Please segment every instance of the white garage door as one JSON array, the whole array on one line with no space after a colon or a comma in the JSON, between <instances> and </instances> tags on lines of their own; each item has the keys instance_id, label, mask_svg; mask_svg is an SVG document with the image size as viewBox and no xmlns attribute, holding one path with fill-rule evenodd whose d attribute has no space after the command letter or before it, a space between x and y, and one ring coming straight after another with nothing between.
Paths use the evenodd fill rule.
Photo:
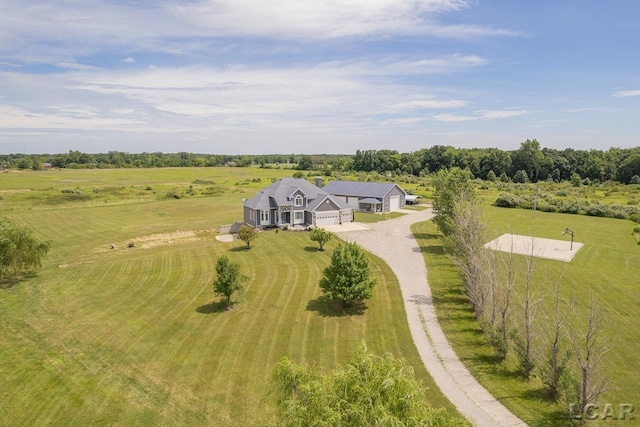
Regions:
<instances>
[{"instance_id":1,"label":"white garage door","mask_svg":"<svg viewBox=\"0 0 640 427\"><path fill-rule=\"evenodd\" d=\"M339 224L339 211L326 211L328 212L316 213L316 226L330 225Z\"/></svg>"},{"instance_id":2,"label":"white garage door","mask_svg":"<svg viewBox=\"0 0 640 427\"><path fill-rule=\"evenodd\" d=\"M391 196L390 201L390 209L391 211L400 209L400 196L398 195L394 196Z\"/></svg>"}]
</instances>

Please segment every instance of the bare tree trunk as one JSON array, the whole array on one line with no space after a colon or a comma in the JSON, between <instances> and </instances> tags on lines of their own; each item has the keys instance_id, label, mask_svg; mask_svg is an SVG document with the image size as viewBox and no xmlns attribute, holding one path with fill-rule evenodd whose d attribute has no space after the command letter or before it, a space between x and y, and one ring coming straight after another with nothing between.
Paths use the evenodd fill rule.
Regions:
<instances>
[{"instance_id":1,"label":"bare tree trunk","mask_svg":"<svg viewBox=\"0 0 640 427\"><path fill-rule=\"evenodd\" d=\"M604 356L610 350L612 338L602 338L605 317L604 311L597 309L594 299L592 299L587 320L586 330L579 334L572 326L570 335L573 346L580 369L582 377L582 383L580 400L581 408L584 410L588 404L595 404L602 393L607 389L609 382L602 374L602 364Z\"/></svg>"},{"instance_id":2,"label":"bare tree trunk","mask_svg":"<svg viewBox=\"0 0 640 427\"><path fill-rule=\"evenodd\" d=\"M534 252L533 239L532 240L531 252L527 257L526 267L525 286L524 315L525 337L525 351L523 361L523 372L526 379L529 379L531 372L535 365L531 352L534 331L533 328L533 323L537 308L537 301L534 300L534 295L532 289L532 278L536 260Z\"/></svg>"},{"instance_id":3,"label":"bare tree trunk","mask_svg":"<svg viewBox=\"0 0 640 427\"><path fill-rule=\"evenodd\" d=\"M508 317L510 301L516 278L516 273L514 263L514 249L513 234L511 239L510 249L506 258L503 258L503 267L506 272L506 281L505 286L502 290L503 294L503 305L500 313L501 317L502 341L502 349L501 354L502 358L506 357L508 350L508 336L509 332Z\"/></svg>"},{"instance_id":4,"label":"bare tree trunk","mask_svg":"<svg viewBox=\"0 0 640 427\"><path fill-rule=\"evenodd\" d=\"M464 292L472 304L477 318L482 321L486 316L486 306L487 294L483 271L484 263L484 252L487 250L483 247L485 239L480 205L476 200L462 193L454 203L452 233L448 238L447 245L452 261L458 268L464 280Z\"/></svg>"},{"instance_id":5,"label":"bare tree trunk","mask_svg":"<svg viewBox=\"0 0 640 427\"><path fill-rule=\"evenodd\" d=\"M551 396L555 399L559 399L561 394L560 383L562 377L566 369L569 358L569 351L562 355L562 343L566 335L564 326L572 309L572 304L570 301L563 314L561 299L561 288L562 272L555 283L555 299L553 318L548 320L552 326L549 337L547 356L545 364L541 370L542 378Z\"/></svg>"}]
</instances>

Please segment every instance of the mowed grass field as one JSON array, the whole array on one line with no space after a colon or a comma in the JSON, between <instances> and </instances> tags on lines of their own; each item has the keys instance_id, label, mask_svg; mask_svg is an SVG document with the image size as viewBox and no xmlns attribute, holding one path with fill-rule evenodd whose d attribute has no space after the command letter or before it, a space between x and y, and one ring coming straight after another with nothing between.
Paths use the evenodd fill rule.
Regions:
<instances>
[{"instance_id":1,"label":"mowed grass field","mask_svg":"<svg viewBox=\"0 0 640 427\"><path fill-rule=\"evenodd\" d=\"M374 256L370 256L372 271L379 282L364 314L342 316L320 299L318 280L338 239L328 243L326 252L318 252L306 232L263 232L248 252L241 242L222 243L215 240L215 227L241 219L242 197L250 197L274 177L290 175L291 171L219 168L198 169L57 171L12 173L0 175L0 214L34 230L36 237L52 240L52 250L37 273L17 283L5 283L0 291L0 379L0 425L265 425L275 410L268 393L270 375L276 362L282 357L328 369L345 362L363 341L376 353L388 352L406 359L432 392L429 404L454 411L435 386L420 361L410 335L397 281L387 266ZM240 263L242 273L249 277L244 290L236 295L237 307L226 312L212 293L215 261L223 254ZM110 195L106 202L93 200L47 205L26 197L35 194L46 197L72 184L84 193L118 185L131 190L122 196ZM196 183L196 195L166 200L160 192L170 187L186 188L196 180L221 182L226 191L217 197L202 196ZM148 186L154 188L155 196L131 197ZM133 249L125 247L130 240L137 244Z\"/></svg>"},{"instance_id":2,"label":"mowed grass field","mask_svg":"<svg viewBox=\"0 0 640 427\"><path fill-rule=\"evenodd\" d=\"M605 373L611 382L610 389L601 396L599 404L612 403L616 409L620 403L633 403L637 409L640 405L637 392L640 381L640 315L640 251L632 232L634 224L626 220L537 212L534 220L531 210L505 209L486 206L484 212L490 239L508 232L569 241L569 236L562 237L561 232L568 225L575 233L576 241L584 243L584 247L578 252L571 263L537 259L533 287L536 298L544 298L538 309L534 325L539 337L535 344L539 348L548 337L548 319L552 314L554 282L561 277L562 284L563 309L567 310L568 301L573 301L572 322L576 330L583 328L591 298L606 314L605 335L613 339L611 351L605 356ZM429 280L440 321L447 336L458 354L480 382L490 390L493 395L531 426L552 426L568 424L569 409L563 405L552 403L546 397L538 377L526 383L517 371L516 363L511 357L505 364L499 360L482 335L472 309L461 292L459 274L444 254L434 223L415 224L413 230L423 248L429 273ZM522 324L520 319L523 282L519 282L511 322ZM519 274L524 275L524 257L516 255ZM635 421L625 421L616 422L621 425L632 425ZM540 364L544 356L538 352L536 359Z\"/></svg>"}]
</instances>

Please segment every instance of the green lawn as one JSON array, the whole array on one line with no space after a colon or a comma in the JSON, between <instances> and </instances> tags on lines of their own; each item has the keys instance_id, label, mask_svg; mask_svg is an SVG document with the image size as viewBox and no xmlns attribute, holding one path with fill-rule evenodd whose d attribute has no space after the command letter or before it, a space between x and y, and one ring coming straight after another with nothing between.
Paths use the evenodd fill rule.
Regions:
<instances>
[{"instance_id":1,"label":"green lawn","mask_svg":"<svg viewBox=\"0 0 640 427\"><path fill-rule=\"evenodd\" d=\"M565 304L570 298L576 305L572 314L576 325L581 324L592 297L606 313L606 334L613 337L614 348L606 355L607 374L613 385L600 399L600 403L632 403L638 406L637 391L640 380L640 354L637 350L640 339L640 318L638 314L640 277L640 249L632 235L633 225L630 221L576 215L537 213L534 220L532 211L485 207L487 226L491 238L507 232L562 240L561 231L568 225L576 234L576 240L585 244L570 264L541 259L537 261L534 283L536 295L544 298L534 326L544 335L544 322L552 303L553 281L562 274L563 280L563 299ZM548 402L542 391L540 380L534 377L528 384L522 380L512 359L503 364L496 359L481 333L470 306L461 293L459 276L443 252L434 224L430 222L415 225L413 230L424 251L429 273L429 279L441 324L459 356L479 380L500 400L531 426L558 425L566 421L568 408ZM523 257L518 257L520 271L523 271Z\"/></svg>"},{"instance_id":2,"label":"green lawn","mask_svg":"<svg viewBox=\"0 0 640 427\"><path fill-rule=\"evenodd\" d=\"M326 370L346 361L362 341L377 353L389 352L407 359L431 391L431 404L452 409L422 365L408 330L402 299L395 276L383 262L371 255L372 268L379 283L365 313L344 316L319 299L318 280L338 240L330 241L325 252L318 252L306 232L263 232L249 251L242 249L242 242L222 243L214 240L216 226L241 219L242 198L255 192L257 176L265 186L274 170L217 168L182 170L91 170L9 174L14 195L65 188L67 181L84 179L81 189L114 186L114 179L126 187L186 187L195 179L226 182L228 193L214 197L194 196L180 199L150 198L141 201L116 196L101 204L90 201L43 206L5 197L0 213L33 229L38 237L52 240L52 249L38 273L18 283L4 284L0 292L0 321L4 329L0 337L0 425L262 425L274 410L268 395L268 377L277 361L284 355L299 363L314 363ZM212 292L215 261L223 254L240 263L242 272L250 277L231 312L221 309ZM249 178L248 191L235 184ZM124 247L131 240L137 241L135 249ZM110 243L116 243L116 250L109 250ZM167 234L194 231L199 233Z\"/></svg>"},{"instance_id":3,"label":"green lawn","mask_svg":"<svg viewBox=\"0 0 640 427\"><path fill-rule=\"evenodd\" d=\"M387 220L400 217L407 214L399 212L391 212L378 214L372 213L358 212L354 212L354 219L356 222L367 223L373 223Z\"/></svg>"}]
</instances>

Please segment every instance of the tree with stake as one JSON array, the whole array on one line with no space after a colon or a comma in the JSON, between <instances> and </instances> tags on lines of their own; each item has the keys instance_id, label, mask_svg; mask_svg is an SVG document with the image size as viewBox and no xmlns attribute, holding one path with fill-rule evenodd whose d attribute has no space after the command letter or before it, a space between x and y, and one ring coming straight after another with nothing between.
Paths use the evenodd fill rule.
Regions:
<instances>
[{"instance_id":1,"label":"tree with stake","mask_svg":"<svg viewBox=\"0 0 640 427\"><path fill-rule=\"evenodd\" d=\"M231 305L231 297L233 293L243 289L241 283L249 279L246 276L240 275L240 265L237 263L231 262L227 256L222 256L217 260L216 269L217 277L213 284L215 294L225 297L228 310Z\"/></svg>"},{"instance_id":2,"label":"tree with stake","mask_svg":"<svg viewBox=\"0 0 640 427\"><path fill-rule=\"evenodd\" d=\"M48 252L50 248L50 241L43 242L36 239L31 235L32 231L25 227L21 227L14 224L6 218L0 218L0 280L11 277L14 277L33 268L41 266L42 259Z\"/></svg>"},{"instance_id":3,"label":"tree with stake","mask_svg":"<svg viewBox=\"0 0 640 427\"><path fill-rule=\"evenodd\" d=\"M319 246L318 250L323 252L323 245L330 241L334 234L321 228L314 228L310 233L310 239L315 242L317 242Z\"/></svg>"},{"instance_id":4,"label":"tree with stake","mask_svg":"<svg viewBox=\"0 0 640 427\"><path fill-rule=\"evenodd\" d=\"M365 253L357 244L348 242L338 245L332 254L330 265L324 269L323 276L320 281L319 284L325 296L332 300L340 301L343 307L345 307L354 302L361 301L372 297L375 280L371 276L367 257Z\"/></svg>"},{"instance_id":5,"label":"tree with stake","mask_svg":"<svg viewBox=\"0 0 640 427\"><path fill-rule=\"evenodd\" d=\"M251 241L258 237L258 230L252 227L247 225L243 225L238 232L238 237L246 243L246 248L250 250L250 245Z\"/></svg>"}]
</instances>

